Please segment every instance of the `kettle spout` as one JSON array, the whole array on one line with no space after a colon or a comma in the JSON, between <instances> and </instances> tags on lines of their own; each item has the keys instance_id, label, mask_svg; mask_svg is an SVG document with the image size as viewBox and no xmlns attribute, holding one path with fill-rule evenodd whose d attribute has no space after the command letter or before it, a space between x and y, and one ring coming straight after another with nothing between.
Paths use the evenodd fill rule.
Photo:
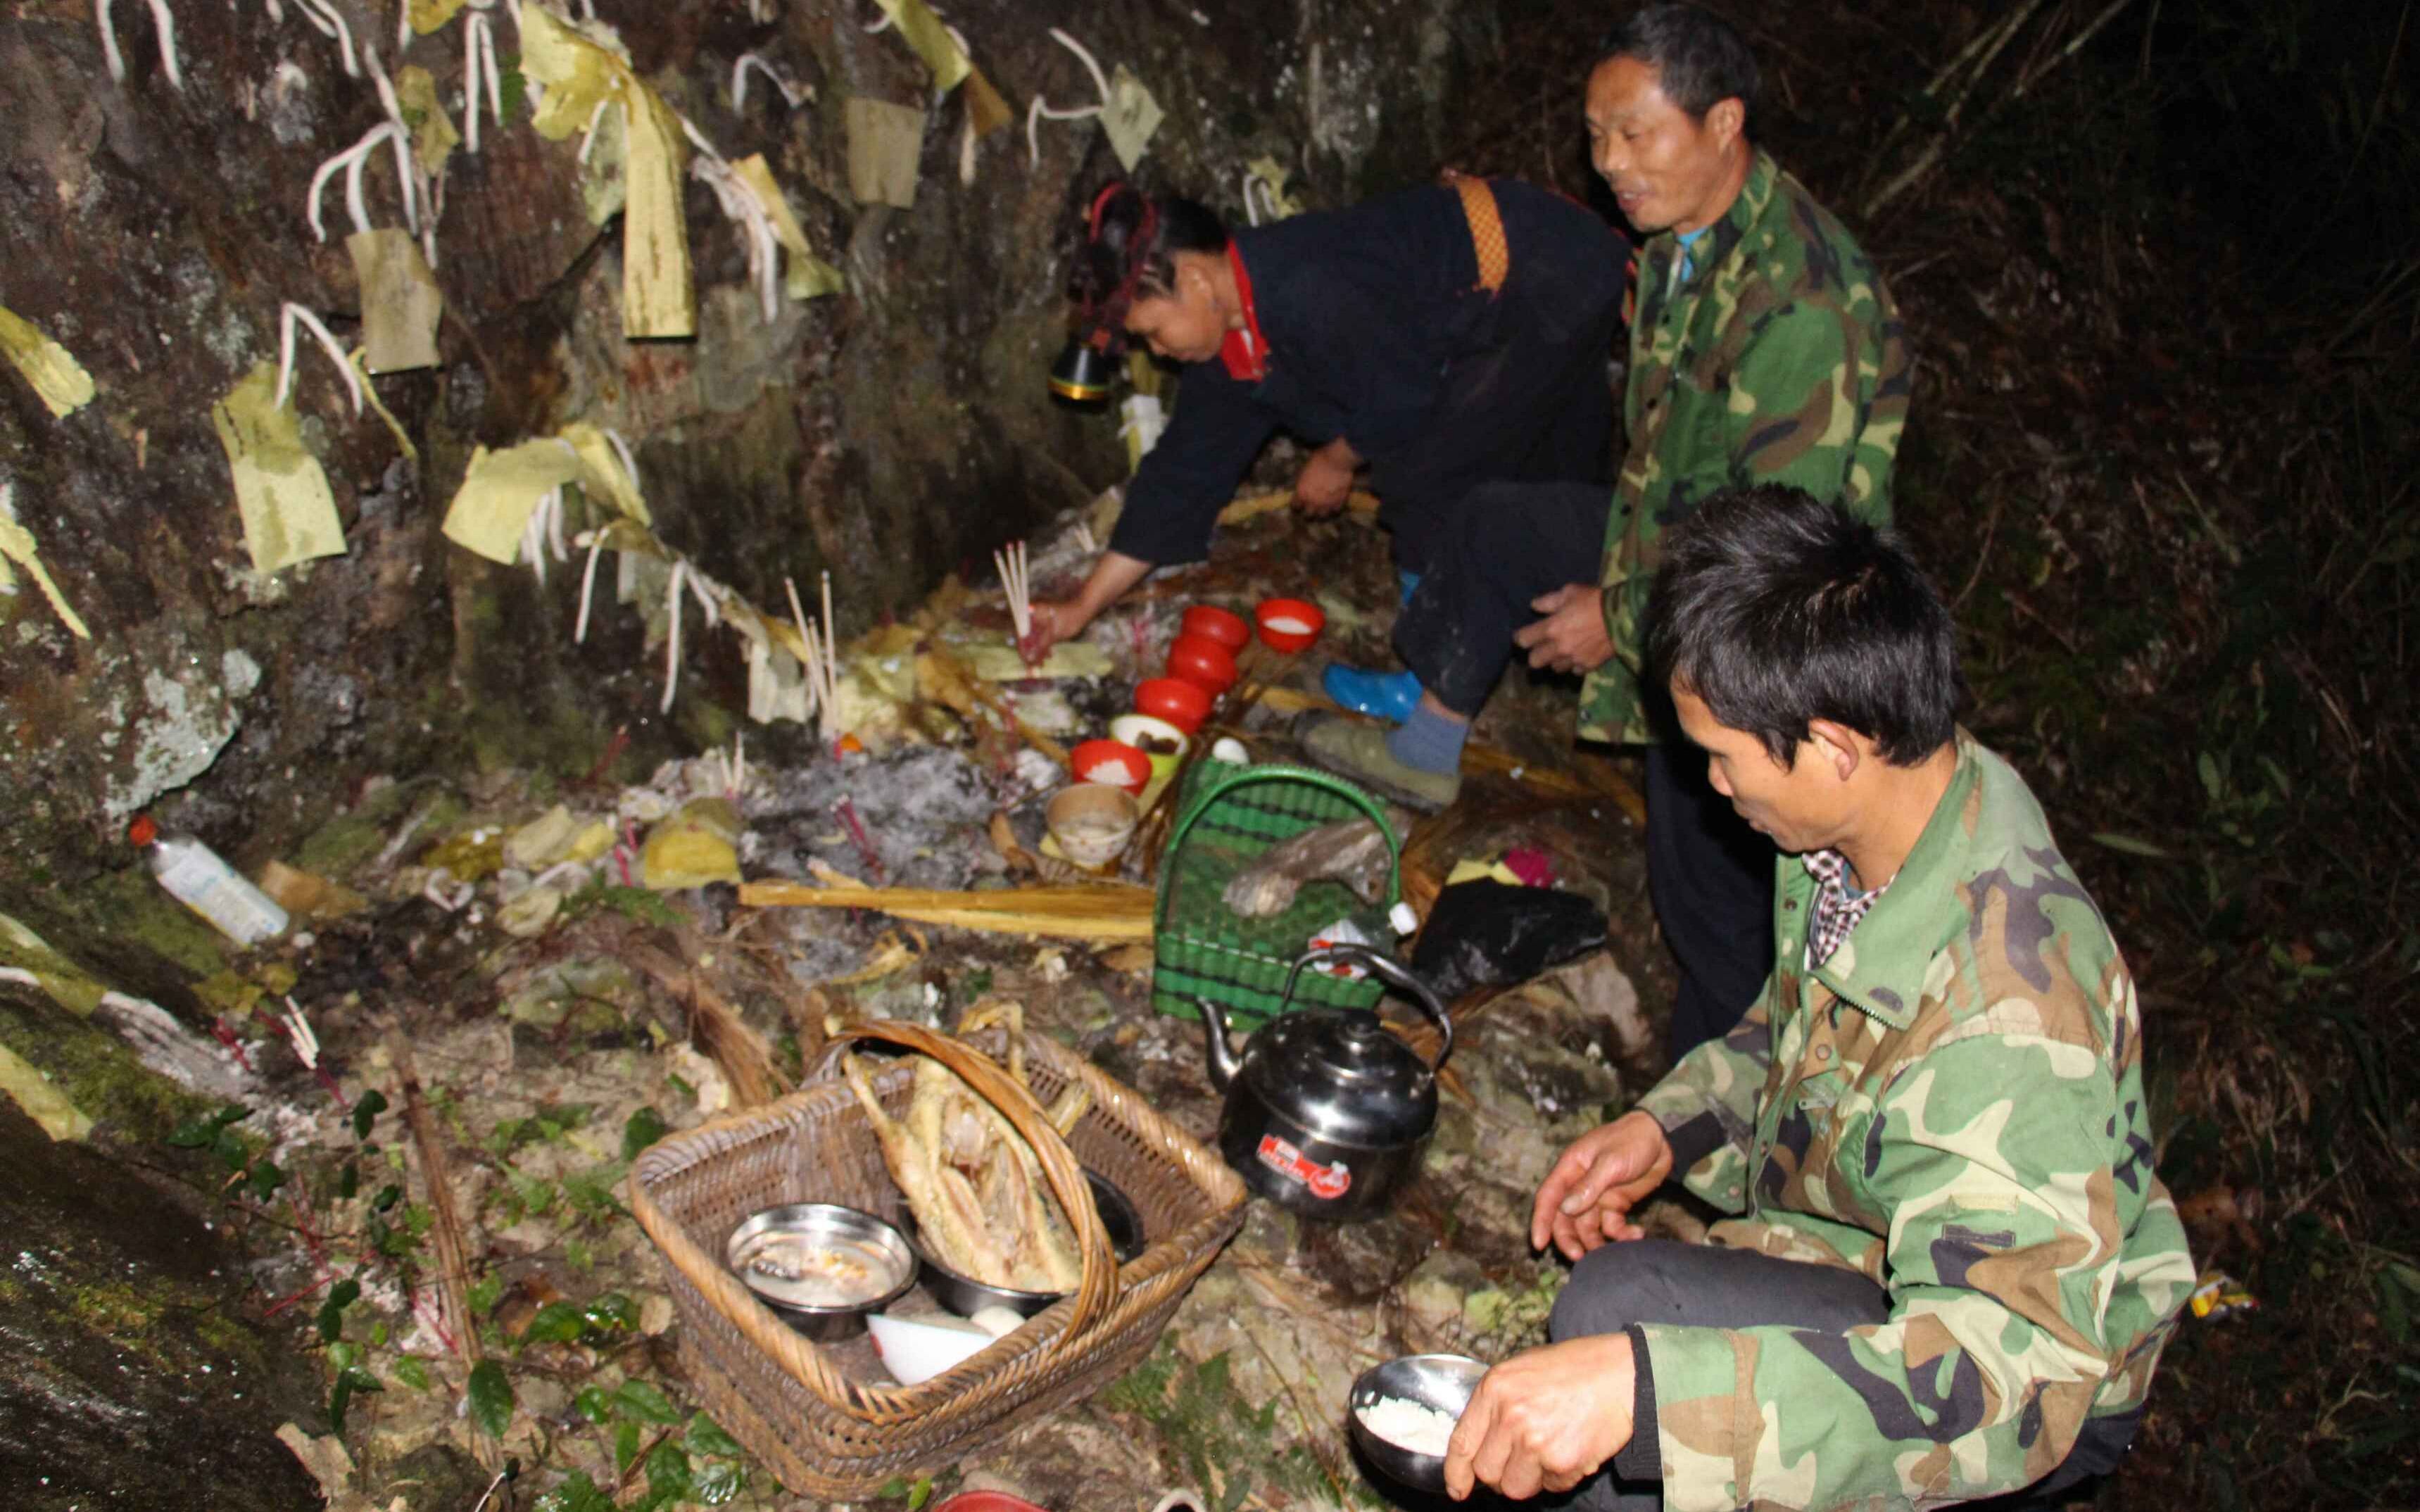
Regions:
<instances>
[{"instance_id":1,"label":"kettle spout","mask_svg":"<svg viewBox=\"0 0 2420 1512\"><path fill-rule=\"evenodd\" d=\"M1203 1024L1209 1078L1215 1089L1224 1093L1239 1068L1240 1061L1230 1044L1225 1018L1218 1005L1206 998L1196 998Z\"/></svg>"}]
</instances>

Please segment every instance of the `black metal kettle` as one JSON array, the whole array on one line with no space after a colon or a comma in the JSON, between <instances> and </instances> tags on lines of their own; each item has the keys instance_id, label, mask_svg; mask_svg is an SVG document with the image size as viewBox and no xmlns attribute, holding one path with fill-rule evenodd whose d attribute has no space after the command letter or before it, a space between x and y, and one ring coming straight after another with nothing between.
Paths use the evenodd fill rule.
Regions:
<instances>
[{"instance_id":1,"label":"black metal kettle","mask_svg":"<svg viewBox=\"0 0 2420 1512\"><path fill-rule=\"evenodd\" d=\"M1293 963L1281 1000L1290 1003L1296 980L1307 967L1330 962L1361 967L1412 997L1437 1027L1442 1040L1435 1062L1424 1062L1367 1009L1308 1010L1281 1015L1249 1036L1240 1056L1230 1047L1224 1017L1216 1004L1197 998L1204 1024L1210 1079L1226 1095L1218 1138L1222 1156L1254 1192L1302 1216L1341 1223L1373 1219L1417 1173L1438 1110L1435 1073L1453 1047L1451 1020L1434 993L1394 959L1356 944L1311 950Z\"/></svg>"}]
</instances>

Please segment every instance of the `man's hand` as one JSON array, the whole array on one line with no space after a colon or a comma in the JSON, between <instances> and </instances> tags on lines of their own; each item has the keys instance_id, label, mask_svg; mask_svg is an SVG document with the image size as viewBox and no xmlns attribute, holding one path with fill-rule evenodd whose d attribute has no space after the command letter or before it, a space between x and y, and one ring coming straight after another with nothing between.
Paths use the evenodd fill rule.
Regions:
<instances>
[{"instance_id":1,"label":"man's hand","mask_svg":"<svg viewBox=\"0 0 2420 1512\"><path fill-rule=\"evenodd\" d=\"M1450 1437L1445 1466L1447 1492L1457 1501L1468 1497L1476 1483L1485 1483L1512 1500L1571 1489L1626 1446L1633 1432L1636 1365L1630 1335L1619 1333L1578 1338L1522 1352L1494 1367L1485 1375Z\"/></svg>"},{"instance_id":2,"label":"man's hand","mask_svg":"<svg viewBox=\"0 0 2420 1512\"><path fill-rule=\"evenodd\" d=\"M1055 645L1080 632L1094 616L1080 601L1034 601L1030 606L1029 631L1018 642L1017 648L1028 666L1039 665L1049 654Z\"/></svg>"},{"instance_id":3,"label":"man's hand","mask_svg":"<svg viewBox=\"0 0 2420 1512\"><path fill-rule=\"evenodd\" d=\"M1594 585L1575 583L1534 599L1531 607L1545 616L1515 631L1515 644L1528 651L1528 664L1534 668L1583 673L1596 669L1611 657L1613 648L1605 625L1600 589Z\"/></svg>"},{"instance_id":4,"label":"man's hand","mask_svg":"<svg viewBox=\"0 0 2420 1512\"><path fill-rule=\"evenodd\" d=\"M1295 505L1308 515L1315 518L1332 515L1343 507L1349 498L1359 457L1342 437L1315 450L1305 463L1295 488Z\"/></svg>"},{"instance_id":5,"label":"man's hand","mask_svg":"<svg viewBox=\"0 0 2420 1512\"><path fill-rule=\"evenodd\" d=\"M1629 1220L1630 1209L1658 1188L1672 1168L1672 1152L1661 1126L1647 1113L1637 1110L1574 1141L1557 1161L1534 1199L1531 1246L1542 1249L1550 1241L1572 1261L1609 1240L1642 1239L1644 1231Z\"/></svg>"}]
</instances>

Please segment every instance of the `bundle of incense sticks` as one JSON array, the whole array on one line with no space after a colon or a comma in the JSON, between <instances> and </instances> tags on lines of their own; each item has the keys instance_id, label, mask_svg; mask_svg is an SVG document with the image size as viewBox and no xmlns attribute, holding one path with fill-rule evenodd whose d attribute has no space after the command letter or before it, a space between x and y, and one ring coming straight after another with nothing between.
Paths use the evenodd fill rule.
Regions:
<instances>
[{"instance_id":1,"label":"bundle of incense sticks","mask_svg":"<svg viewBox=\"0 0 2420 1512\"><path fill-rule=\"evenodd\" d=\"M794 581L785 576L784 582L796 625L805 647L804 669L807 681L810 710L817 715L819 730L826 739L837 739L840 734L837 686L837 665L830 574L827 569L821 577L821 630L806 621Z\"/></svg>"},{"instance_id":2,"label":"bundle of incense sticks","mask_svg":"<svg viewBox=\"0 0 2420 1512\"><path fill-rule=\"evenodd\" d=\"M995 550L995 563L1002 581L1017 640L1021 643L1027 639L1032 622L1030 585L1026 544L1021 540L1010 542L1003 550Z\"/></svg>"}]
</instances>

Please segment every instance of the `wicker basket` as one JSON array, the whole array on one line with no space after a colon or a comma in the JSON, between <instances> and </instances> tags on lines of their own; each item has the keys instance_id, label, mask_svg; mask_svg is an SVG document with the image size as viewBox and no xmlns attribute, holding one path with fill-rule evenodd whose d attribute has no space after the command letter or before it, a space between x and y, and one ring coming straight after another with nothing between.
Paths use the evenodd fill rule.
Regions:
<instances>
[{"instance_id":1,"label":"wicker basket","mask_svg":"<svg viewBox=\"0 0 2420 1512\"><path fill-rule=\"evenodd\" d=\"M1197 999L1215 1001L1237 1028L1255 1026L1285 1010L1287 974L1317 931L1344 917L1361 926L1374 943L1393 939L1387 914L1400 896L1401 844L1379 803L1352 783L1310 768L1270 764L1236 768L1225 762L1198 763L1169 838L1156 903L1153 1005L1163 1013L1198 1019ZM1376 823L1388 843L1389 864L1385 899L1373 909L1336 881L1307 881L1287 910L1266 918L1245 918L1225 906L1222 894L1235 874L1272 847L1319 826L1364 816ZM1292 1006L1374 1007L1385 989L1373 976L1354 980L1314 972L1305 974L1292 999Z\"/></svg>"},{"instance_id":2,"label":"wicker basket","mask_svg":"<svg viewBox=\"0 0 2420 1512\"><path fill-rule=\"evenodd\" d=\"M1087 1397L1147 1355L1184 1294L1240 1225L1245 1189L1216 1154L1154 1112L1133 1092L1040 1034L1025 1039L1031 1095L975 1045L998 1052L1006 1037L989 1030L969 1045L908 1023L861 1024L847 1037L884 1040L939 1058L1001 1112L1032 1143L1063 1210L1075 1218L1084 1268L1078 1289L952 1371L911 1388L848 1380L824 1350L790 1330L721 1264L725 1239L750 1214L778 1204L827 1200L883 1213L900 1202L868 1117L846 1083L829 1077L783 1099L659 1142L634 1163L630 1187L633 1212L664 1256L681 1324L681 1358L702 1405L795 1493L827 1499L863 1498L891 1479L950 1466L1024 1423ZM1119 1186L1139 1211L1149 1248L1123 1268L1116 1267L1078 1162ZM1088 1088L1093 1104L1063 1142L1039 1109L1073 1082ZM915 1061L904 1056L871 1078L878 1098L894 1117L907 1107Z\"/></svg>"}]
</instances>

